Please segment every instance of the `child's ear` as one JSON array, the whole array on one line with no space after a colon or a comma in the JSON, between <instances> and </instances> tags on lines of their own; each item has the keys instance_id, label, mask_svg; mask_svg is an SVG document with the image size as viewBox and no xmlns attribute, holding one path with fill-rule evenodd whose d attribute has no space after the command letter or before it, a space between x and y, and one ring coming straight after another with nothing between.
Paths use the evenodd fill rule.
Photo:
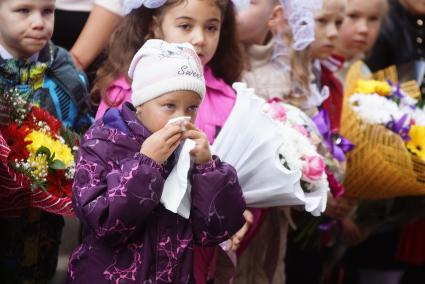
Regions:
<instances>
[{"instance_id":1,"label":"child's ear","mask_svg":"<svg viewBox=\"0 0 425 284\"><path fill-rule=\"evenodd\" d=\"M157 16L153 16L152 19L151 31L152 31L154 38L158 39L162 38L162 34L160 28L160 24L159 20Z\"/></svg>"},{"instance_id":2,"label":"child's ear","mask_svg":"<svg viewBox=\"0 0 425 284\"><path fill-rule=\"evenodd\" d=\"M284 21L285 17L283 7L282 5L276 5L273 9L270 17L268 22L268 26L270 30L274 33L282 23Z\"/></svg>"}]
</instances>

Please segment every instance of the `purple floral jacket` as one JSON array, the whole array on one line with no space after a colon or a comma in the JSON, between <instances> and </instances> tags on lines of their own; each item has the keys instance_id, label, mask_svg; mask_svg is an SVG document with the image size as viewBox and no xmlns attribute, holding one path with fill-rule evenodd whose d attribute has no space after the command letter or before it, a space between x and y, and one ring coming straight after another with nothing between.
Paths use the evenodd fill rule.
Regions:
<instances>
[{"instance_id":1,"label":"purple floral jacket","mask_svg":"<svg viewBox=\"0 0 425 284\"><path fill-rule=\"evenodd\" d=\"M163 167L139 152L143 142L151 133L139 122L131 105L125 104L122 110L110 109L101 120L97 121L83 137L79 152L73 188L73 203L76 214L82 222L83 230L83 241L70 258L68 270L68 283L194 283L192 272L192 249L193 243L203 246L217 245L232 236L244 223L243 213L245 204L235 170L215 157L212 162L194 168L190 175L192 186L192 207L190 219L186 219L165 209L160 202L164 182L172 168L173 154Z\"/></svg>"}]
</instances>

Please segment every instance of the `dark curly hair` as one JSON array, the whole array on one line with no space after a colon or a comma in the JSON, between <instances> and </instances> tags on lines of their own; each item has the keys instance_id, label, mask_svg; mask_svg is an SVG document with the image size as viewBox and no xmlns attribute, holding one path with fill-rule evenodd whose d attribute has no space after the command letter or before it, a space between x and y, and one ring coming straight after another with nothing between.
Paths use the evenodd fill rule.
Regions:
<instances>
[{"instance_id":1,"label":"dark curly hair","mask_svg":"<svg viewBox=\"0 0 425 284\"><path fill-rule=\"evenodd\" d=\"M101 98L110 106L115 106L123 102L109 100L107 94L107 88L120 76L126 76L128 81L127 71L134 55L143 44L148 40L154 38L152 27L154 17L161 18L161 15L167 8L178 5L186 1L194 1L192 0L168 0L162 7L155 9L150 9L143 7L134 10L127 16L124 19L112 36L107 51L107 57L98 70L97 74L91 94L93 103L98 104ZM221 11L223 18L218 46L216 51L213 57L208 64L215 76L222 79L229 85L240 79L243 68L243 63L242 54L238 42L236 31L236 23L234 6L231 0L196 0L199 1L213 1Z\"/></svg>"}]
</instances>

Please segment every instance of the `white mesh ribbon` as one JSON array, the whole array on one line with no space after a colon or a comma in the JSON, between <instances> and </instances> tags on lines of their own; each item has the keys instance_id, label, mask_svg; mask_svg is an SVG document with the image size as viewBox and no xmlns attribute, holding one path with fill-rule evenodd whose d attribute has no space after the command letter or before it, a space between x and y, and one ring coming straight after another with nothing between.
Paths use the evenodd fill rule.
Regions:
<instances>
[{"instance_id":1,"label":"white mesh ribbon","mask_svg":"<svg viewBox=\"0 0 425 284\"><path fill-rule=\"evenodd\" d=\"M324 86L319 90L318 86L317 85L313 83L314 84L310 84L310 94L302 104L300 107L303 110L309 110L313 108L316 108L323 104L323 103L329 96L330 92L328 86Z\"/></svg>"},{"instance_id":2,"label":"white mesh ribbon","mask_svg":"<svg viewBox=\"0 0 425 284\"><path fill-rule=\"evenodd\" d=\"M277 70L282 72L286 75L290 73L291 72L291 68L289 63L290 59L289 57L290 55L290 51L286 40L282 34L281 32L274 37L273 53L272 54L271 60L273 67Z\"/></svg>"},{"instance_id":3,"label":"white mesh ribbon","mask_svg":"<svg viewBox=\"0 0 425 284\"><path fill-rule=\"evenodd\" d=\"M290 27L293 35L293 48L298 51L306 48L310 43L314 41L315 37L314 30L314 16L313 12L321 9L323 4L322 0L279 0L283 6Z\"/></svg>"},{"instance_id":4,"label":"white mesh ribbon","mask_svg":"<svg viewBox=\"0 0 425 284\"><path fill-rule=\"evenodd\" d=\"M123 11L125 15L128 15L132 10L137 9L143 6L147 8L152 9L158 8L165 4L167 0L123 0Z\"/></svg>"}]
</instances>

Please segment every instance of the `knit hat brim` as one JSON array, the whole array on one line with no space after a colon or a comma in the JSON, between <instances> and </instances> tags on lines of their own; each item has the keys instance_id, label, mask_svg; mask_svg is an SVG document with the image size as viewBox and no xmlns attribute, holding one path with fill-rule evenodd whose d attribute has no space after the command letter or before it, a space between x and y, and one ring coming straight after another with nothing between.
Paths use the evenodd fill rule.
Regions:
<instances>
[{"instance_id":1,"label":"knit hat brim","mask_svg":"<svg viewBox=\"0 0 425 284\"><path fill-rule=\"evenodd\" d=\"M194 77L192 78L186 76L182 77L180 76L178 77L168 78L149 85L137 91L133 91L132 96L132 104L136 107L144 103L160 96L164 94L176 91L192 91L199 95L201 99L205 96L206 89L204 82Z\"/></svg>"}]
</instances>

